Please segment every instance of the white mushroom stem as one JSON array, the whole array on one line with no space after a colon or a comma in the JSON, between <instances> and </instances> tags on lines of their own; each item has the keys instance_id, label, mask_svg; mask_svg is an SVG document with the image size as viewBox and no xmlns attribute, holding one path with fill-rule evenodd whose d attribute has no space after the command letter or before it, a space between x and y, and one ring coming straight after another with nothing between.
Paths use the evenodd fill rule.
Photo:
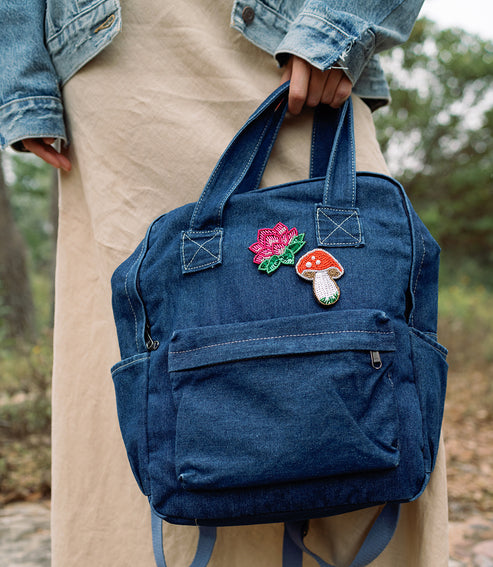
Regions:
<instances>
[{"instance_id":1,"label":"white mushroom stem","mask_svg":"<svg viewBox=\"0 0 493 567\"><path fill-rule=\"evenodd\" d=\"M336 302L339 297L340 292L338 286L329 274L325 271L320 271L315 273L313 280L313 291L318 301L324 305L328 305Z\"/></svg>"}]
</instances>

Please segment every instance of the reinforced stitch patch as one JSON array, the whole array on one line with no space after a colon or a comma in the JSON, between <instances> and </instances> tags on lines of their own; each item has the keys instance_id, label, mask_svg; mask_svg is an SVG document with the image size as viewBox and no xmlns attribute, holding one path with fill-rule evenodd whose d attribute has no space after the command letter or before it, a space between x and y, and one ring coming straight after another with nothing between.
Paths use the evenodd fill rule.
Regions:
<instances>
[{"instance_id":1,"label":"reinforced stitch patch","mask_svg":"<svg viewBox=\"0 0 493 567\"><path fill-rule=\"evenodd\" d=\"M295 261L295 254L305 245L304 233L299 234L296 228L289 229L284 223L279 222L272 228L264 228L258 230L257 241L248 248L255 254L253 262L258 265L258 269L265 272L270 275L283 264L288 265L294 265Z\"/></svg>"},{"instance_id":2,"label":"reinforced stitch patch","mask_svg":"<svg viewBox=\"0 0 493 567\"><path fill-rule=\"evenodd\" d=\"M330 247L360 247L364 245L364 241L358 208L345 209L325 206L317 206L316 211L316 219L317 237L319 246Z\"/></svg>"},{"instance_id":3,"label":"reinforced stitch patch","mask_svg":"<svg viewBox=\"0 0 493 567\"><path fill-rule=\"evenodd\" d=\"M182 273L189 273L204 270L216 266L222 262L222 248L223 230L222 228L211 231L194 231L190 230L182 232L181 250L182 266Z\"/></svg>"}]
</instances>

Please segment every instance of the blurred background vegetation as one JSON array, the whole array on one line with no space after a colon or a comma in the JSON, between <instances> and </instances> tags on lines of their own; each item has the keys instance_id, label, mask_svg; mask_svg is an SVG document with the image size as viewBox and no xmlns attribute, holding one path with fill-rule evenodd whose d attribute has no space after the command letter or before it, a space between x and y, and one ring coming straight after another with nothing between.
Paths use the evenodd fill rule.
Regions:
<instances>
[{"instance_id":1,"label":"blurred background vegetation","mask_svg":"<svg viewBox=\"0 0 493 567\"><path fill-rule=\"evenodd\" d=\"M420 19L404 49L398 48L381 58L390 80L393 101L390 106L376 112L375 117L379 138L393 175L402 182L419 214L442 247L440 310L440 341L449 348L450 370L446 425L452 515L460 515L472 508L492 509L493 352L493 43L459 29L440 30L430 20ZM0 169L0 503L23 498L35 498L50 495L50 401L54 255L56 246L57 199L56 178L49 167L27 154L4 153Z\"/></svg>"}]
</instances>

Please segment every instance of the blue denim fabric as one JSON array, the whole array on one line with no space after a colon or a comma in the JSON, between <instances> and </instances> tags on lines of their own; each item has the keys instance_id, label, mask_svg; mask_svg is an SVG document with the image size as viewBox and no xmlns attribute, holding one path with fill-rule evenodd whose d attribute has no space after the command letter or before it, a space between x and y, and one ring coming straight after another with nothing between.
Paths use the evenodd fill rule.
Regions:
<instances>
[{"instance_id":1,"label":"blue denim fabric","mask_svg":"<svg viewBox=\"0 0 493 567\"><path fill-rule=\"evenodd\" d=\"M197 203L188 204L155 220L137 250L113 273L113 305L122 359L112 370L123 437L136 479L158 515L173 523L225 525L313 518L392 501L412 501L427 484L436 457L444 401L447 366L445 349L436 342L438 246L415 213L402 187L388 176L354 172L354 146L350 104L341 112L321 108L315 124L310 179L262 189L257 187L286 108L286 85L278 90L255 112L224 153ZM296 260L312 249L326 249L343 265L344 273L338 280L341 298L331 307L322 306L313 295L312 284L297 275L294 265L282 265L270 275L258 269L249 246L256 241L258 230L281 223L304 234L306 245L296 253Z\"/></svg>"},{"instance_id":2,"label":"blue denim fabric","mask_svg":"<svg viewBox=\"0 0 493 567\"><path fill-rule=\"evenodd\" d=\"M0 3L0 58L2 62L0 72L0 149L28 137L52 137L67 140L64 122L60 88L76 72L108 44L120 30L121 24L119 0L31 0L27 3L22 0L9 0Z\"/></svg>"},{"instance_id":3,"label":"blue denim fabric","mask_svg":"<svg viewBox=\"0 0 493 567\"><path fill-rule=\"evenodd\" d=\"M121 29L121 13L119 0L31 0L27 3L21 0L0 1L0 59L2 63L0 74L0 149L28 137L52 137L67 140L60 89L79 69L111 42ZM355 86L354 90L374 109L389 100L388 86L375 54L405 41L417 16L423 0L387 0L376 2L360 0L290 0L238 0L234 3L231 22L247 39L284 62L288 54L296 54L323 70L336 64L343 67ZM246 7L254 10L254 18L246 23L242 15Z\"/></svg>"}]
</instances>

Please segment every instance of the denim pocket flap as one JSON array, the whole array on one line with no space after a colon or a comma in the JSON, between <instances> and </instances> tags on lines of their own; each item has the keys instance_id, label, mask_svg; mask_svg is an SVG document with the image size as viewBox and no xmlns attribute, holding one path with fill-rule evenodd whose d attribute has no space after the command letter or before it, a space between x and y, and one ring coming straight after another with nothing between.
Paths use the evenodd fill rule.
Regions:
<instances>
[{"instance_id":1,"label":"denim pocket flap","mask_svg":"<svg viewBox=\"0 0 493 567\"><path fill-rule=\"evenodd\" d=\"M353 350L372 351L395 351L394 333L391 320L381 311L367 310L350 310L320 313L312 315L296 316L242 323L178 330L173 333L168 354L168 368L170 372L190 369L208 365L267 356L278 356L333 351Z\"/></svg>"}]
</instances>

